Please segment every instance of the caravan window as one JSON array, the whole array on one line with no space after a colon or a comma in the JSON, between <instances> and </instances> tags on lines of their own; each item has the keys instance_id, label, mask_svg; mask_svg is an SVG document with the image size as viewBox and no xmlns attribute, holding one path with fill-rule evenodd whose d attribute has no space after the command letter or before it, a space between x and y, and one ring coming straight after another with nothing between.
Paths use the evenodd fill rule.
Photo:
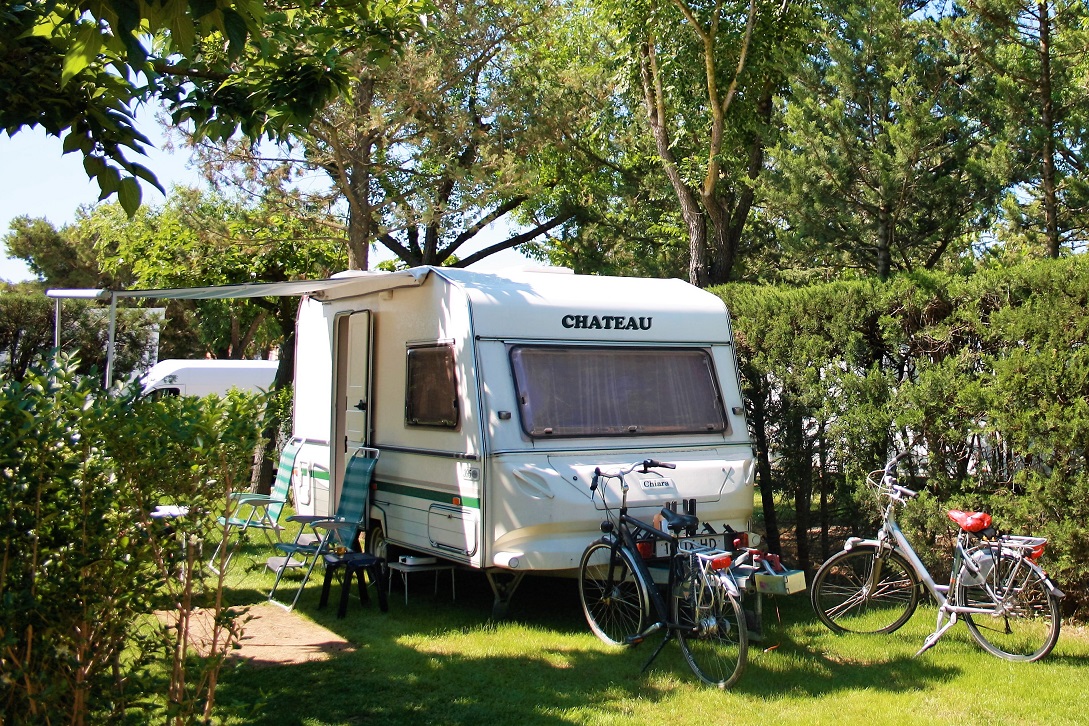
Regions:
<instances>
[{"instance_id":1,"label":"caravan window","mask_svg":"<svg viewBox=\"0 0 1089 726\"><path fill-rule=\"evenodd\" d=\"M527 434L534 437L560 437L724 432L726 421L709 353L703 349L681 348L652 348L529 346L513 346L509 352L518 393L522 425Z\"/></svg>"},{"instance_id":2,"label":"caravan window","mask_svg":"<svg viewBox=\"0 0 1089 726\"><path fill-rule=\"evenodd\" d=\"M406 424L413 425L457 428L459 422L453 345L435 345L407 349Z\"/></svg>"}]
</instances>

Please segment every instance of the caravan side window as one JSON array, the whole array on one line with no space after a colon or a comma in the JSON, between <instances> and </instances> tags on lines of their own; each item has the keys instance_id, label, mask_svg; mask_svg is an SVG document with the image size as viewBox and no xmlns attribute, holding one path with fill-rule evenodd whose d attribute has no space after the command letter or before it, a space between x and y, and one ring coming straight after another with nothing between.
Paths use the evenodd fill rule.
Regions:
<instances>
[{"instance_id":1,"label":"caravan side window","mask_svg":"<svg viewBox=\"0 0 1089 726\"><path fill-rule=\"evenodd\" d=\"M573 346L513 346L509 352L516 385L523 429L531 437L617 436L693 433L720 433L726 430L727 424L710 355L706 350L695 348L640 348Z\"/></svg>"},{"instance_id":2,"label":"caravan side window","mask_svg":"<svg viewBox=\"0 0 1089 726\"><path fill-rule=\"evenodd\" d=\"M459 420L457 385L454 362L453 345L432 345L408 348L407 354L406 403L406 425L433 426L448 428L457 428Z\"/></svg>"}]
</instances>

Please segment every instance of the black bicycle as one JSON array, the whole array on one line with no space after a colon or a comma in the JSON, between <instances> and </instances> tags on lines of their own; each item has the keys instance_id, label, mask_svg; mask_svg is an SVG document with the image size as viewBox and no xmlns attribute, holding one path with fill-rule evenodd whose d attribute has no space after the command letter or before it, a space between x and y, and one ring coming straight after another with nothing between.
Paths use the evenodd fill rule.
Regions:
<instances>
[{"instance_id":1,"label":"black bicycle","mask_svg":"<svg viewBox=\"0 0 1089 726\"><path fill-rule=\"evenodd\" d=\"M624 477L636 470L645 475L655 468L674 469L676 465L648 459L611 474L596 468L590 488L593 495L600 492L607 519L600 524L603 535L585 550L579 568L581 605L591 630L605 643L621 646L636 646L655 631L665 630L662 641L643 667L645 671L670 640L676 636L688 665L704 683L728 689L741 677L747 661L748 635L739 591L730 572L732 558L729 552L710 549L681 549L679 545L681 532L695 532L700 520L692 513L679 513L667 507L661 510L663 529L629 515L626 502L629 487ZM661 542L668 554L663 558L667 573L664 590L657 588L646 560L655 559ZM606 494L608 481L620 480L621 500L618 510L609 510Z\"/></svg>"}]
</instances>

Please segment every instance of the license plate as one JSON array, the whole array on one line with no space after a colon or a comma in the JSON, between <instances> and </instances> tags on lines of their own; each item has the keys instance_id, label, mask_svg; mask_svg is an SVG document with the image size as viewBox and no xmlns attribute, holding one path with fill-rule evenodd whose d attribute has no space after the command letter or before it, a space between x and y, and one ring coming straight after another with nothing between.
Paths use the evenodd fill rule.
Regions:
<instances>
[{"instance_id":1,"label":"license plate","mask_svg":"<svg viewBox=\"0 0 1089 726\"><path fill-rule=\"evenodd\" d=\"M726 550L725 543L726 535L722 534L712 535L706 534L702 534L692 537L683 537L679 539L678 546L681 551L708 548L722 550ZM665 557L669 556L669 542L662 540L656 540L656 556L661 557Z\"/></svg>"}]
</instances>

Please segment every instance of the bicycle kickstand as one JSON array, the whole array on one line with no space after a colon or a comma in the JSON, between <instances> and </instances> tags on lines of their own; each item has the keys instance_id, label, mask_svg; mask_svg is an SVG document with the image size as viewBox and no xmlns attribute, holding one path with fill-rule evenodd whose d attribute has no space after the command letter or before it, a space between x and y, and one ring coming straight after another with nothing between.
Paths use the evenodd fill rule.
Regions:
<instances>
[{"instance_id":1,"label":"bicycle kickstand","mask_svg":"<svg viewBox=\"0 0 1089 726\"><path fill-rule=\"evenodd\" d=\"M646 672L652 663L664 648L666 644L674 635L674 631L670 629L667 629L666 633L657 647L645 663L640 672Z\"/></svg>"},{"instance_id":2,"label":"bicycle kickstand","mask_svg":"<svg viewBox=\"0 0 1089 726\"><path fill-rule=\"evenodd\" d=\"M939 626L937 630L927 637L922 647L916 653L913 657L917 657L935 645L944 633L957 622L956 613L954 613L948 617L945 623Z\"/></svg>"}]
</instances>

